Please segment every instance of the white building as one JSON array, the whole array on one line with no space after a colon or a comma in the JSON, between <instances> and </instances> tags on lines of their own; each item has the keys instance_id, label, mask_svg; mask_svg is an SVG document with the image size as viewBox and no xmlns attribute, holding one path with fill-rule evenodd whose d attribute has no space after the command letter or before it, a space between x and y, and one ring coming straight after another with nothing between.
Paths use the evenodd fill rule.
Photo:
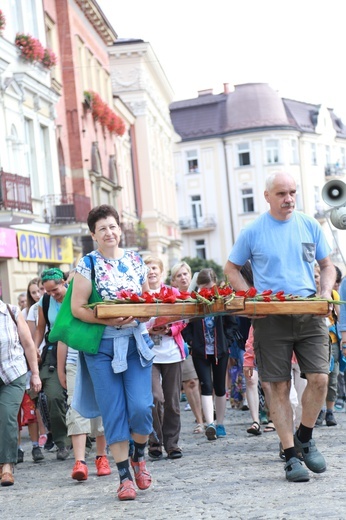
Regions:
<instances>
[{"instance_id":1,"label":"white building","mask_svg":"<svg viewBox=\"0 0 346 520\"><path fill-rule=\"evenodd\" d=\"M171 103L170 109L172 121L176 132L181 139L175 146L174 154L178 205L183 242L183 256L208 258L224 266L232 245L243 227L269 208L263 196L267 176L274 172L283 171L291 173L297 181L297 209L313 216L318 216L333 250L333 261L342 267L345 250L343 232L329 226L324 216L325 205L321 197L322 188L328 180L335 178L342 179L346 172L346 128L330 108L282 98L266 83L238 85L231 93L226 83L222 94L215 95L209 90L199 92L198 98ZM338 246L343 250L341 255Z\"/></svg>"}]
</instances>

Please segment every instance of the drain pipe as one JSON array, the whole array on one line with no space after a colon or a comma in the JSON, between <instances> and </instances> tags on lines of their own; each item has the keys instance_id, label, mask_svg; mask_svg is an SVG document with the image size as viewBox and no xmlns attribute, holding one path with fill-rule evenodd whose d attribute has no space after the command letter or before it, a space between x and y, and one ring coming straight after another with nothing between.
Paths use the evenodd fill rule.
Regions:
<instances>
[{"instance_id":1,"label":"drain pipe","mask_svg":"<svg viewBox=\"0 0 346 520\"><path fill-rule=\"evenodd\" d=\"M227 156L226 143L225 139L222 140L224 153L225 169L226 175L227 191L228 205L229 209L230 221L232 240L232 245L234 244L235 240L234 226L233 222L232 207L231 201L230 182L229 175L228 160Z\"/></svg>"}]
</instances>

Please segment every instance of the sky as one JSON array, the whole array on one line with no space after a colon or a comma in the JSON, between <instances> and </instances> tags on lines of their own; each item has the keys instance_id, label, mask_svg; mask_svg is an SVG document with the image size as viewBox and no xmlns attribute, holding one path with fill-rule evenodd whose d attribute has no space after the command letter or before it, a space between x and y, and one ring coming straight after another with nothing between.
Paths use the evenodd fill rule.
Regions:
<instances>
[{"instance_id":1,"label":"sky","mask_svg":"<svg viewBox=\"0 0 346 520\"><path fill-rule=\"evenodd\" d=\"M334 110L346 125L346 80L345 21L346 5L344 0L319 1L313 0L193 0L96 0L117 34L119 38L138 38L150 43L174 92L174 101L198 97L198 91L212 88L215 95L222 92L224 83L228 83L231 90L237 84L262 82L267 83L283 97L318 104L323 103Z\"/></svg>"}]
</instances>

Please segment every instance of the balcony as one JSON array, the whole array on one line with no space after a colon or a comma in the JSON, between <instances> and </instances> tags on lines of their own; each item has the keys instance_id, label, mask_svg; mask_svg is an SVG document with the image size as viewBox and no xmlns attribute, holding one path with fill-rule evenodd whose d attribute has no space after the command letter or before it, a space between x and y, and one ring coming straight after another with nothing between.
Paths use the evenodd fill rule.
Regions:
<instances>
[{"instance_id":1,"label":"balcony","mask_svg":"<svg viewBox=\"0 0 346 520\"><path fill-rule=\"evenodd\" d=\"M84 223L87 221L88 214L91 208L91 198L78 194L61 194L59 195L47 195L43 197L44 211L44 217L46 222L52 224L61 224Z\"/></svg>"},{"instance_id":2,"label":"balcony","mask_svg":"<svg viewBox=\"0 0 346 520\"><path fill-rule=\"evenodd\" d=\"M192 232L201 231L205 232L214 230L216 227L216 223L215 219L213 215L207 215L199 219L188 217L180 219L179 222L180 230L184 233Z\"/></svg>"},{"instance_id":3,"label":"balcony","mask_svg":"<svg viewBox=\"0 0 346 520\"><path fill-rule=\"evenodd\" d=\"M121 247L128 249L133 249L143 251L148 249L148 232L141 222L136 225L132 223L121 223L122 234L121 241Z\"/></svg>"},{"instance_id":4,"label":"balcony","mask_svg":"<svg viewBox=\"0 0 346 520\"><path fill-rule=\"evenodd\" d=\"M3 210L14 210L32 213L31 185L29 177L25 177L15 174L0 171L0 208Z\"/></svg>"},{"instance_id":5,"label":"balcony","mask_svg":"<svg viewBox=\"0 0 346 520\"><path fill-rule=\"evenodd\" d=\"M333 163L329 164L326 164L324 170L325 168L325 176L328 177L332 177L336 176L337 177L344 176L346 172L346 169L338 163L331 164Z\"/></svg>"}]
</instances>

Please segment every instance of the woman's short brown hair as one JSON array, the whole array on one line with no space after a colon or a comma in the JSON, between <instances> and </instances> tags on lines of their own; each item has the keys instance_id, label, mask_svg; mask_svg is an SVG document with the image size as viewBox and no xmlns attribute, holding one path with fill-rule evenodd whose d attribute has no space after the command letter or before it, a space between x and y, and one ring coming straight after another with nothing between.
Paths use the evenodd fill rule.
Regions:
<instances>
[{"instance_id":1,"label":"woman's short brown hair","mask_svg":"<svg viewBox=\"0 0 346 520\"><path fill-rule=\"evenodd\" d=\"M120 225L119 215L115 208L112 206L104 204L94 208L89 212L87 220L87 224L91 233L95 233L96 224L99 220L104 219L110 216L114 217L118 225Z\"/></svg>"}]
</instances>

